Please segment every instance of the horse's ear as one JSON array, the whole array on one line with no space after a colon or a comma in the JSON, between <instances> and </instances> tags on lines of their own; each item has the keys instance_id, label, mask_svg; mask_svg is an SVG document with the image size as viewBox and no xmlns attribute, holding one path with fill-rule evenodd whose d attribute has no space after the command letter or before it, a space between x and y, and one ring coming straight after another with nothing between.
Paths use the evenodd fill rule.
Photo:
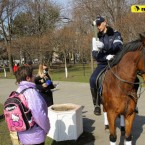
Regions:
<instances>
[{"instance_id":1,"label":"horse's ear","mask_svg":"<svg viewBox=\"0 0 145 145\"><path fill-rule=\"evenodd\" d=\"M145 44L145 36L141 34L139 34L140 36L141 41L143 44L144 46Z\"/></svg>"}]
</instances>

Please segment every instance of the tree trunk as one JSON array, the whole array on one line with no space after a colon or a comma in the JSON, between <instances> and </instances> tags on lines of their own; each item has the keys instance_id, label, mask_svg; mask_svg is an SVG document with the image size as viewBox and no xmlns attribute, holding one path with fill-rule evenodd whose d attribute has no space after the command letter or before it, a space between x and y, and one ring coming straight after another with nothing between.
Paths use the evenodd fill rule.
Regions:
<instances>
[{"instance_id":1,"label":"tree trunk","mask_svg":"<svg viewBox=\"0 0 145 145\"><path fill-rule=\"evenodd\" d=\"M66 54L64 53L65 65L65 77L68 78L68 74L67 67Z\"/></svg>"},{"instance_id":2,"label":"tree trunk","mask_svg":"<svg viewBox=\"0 0 145 145\"><path fill-rule=\"evenodd\" d=\"M10 43L7 43L7 48L8 54L9 66L10 73L14 73L13 72L12 66L13 68L12 64L13 64L12 60L11 47Z\"/></svg>"}]
</instances>

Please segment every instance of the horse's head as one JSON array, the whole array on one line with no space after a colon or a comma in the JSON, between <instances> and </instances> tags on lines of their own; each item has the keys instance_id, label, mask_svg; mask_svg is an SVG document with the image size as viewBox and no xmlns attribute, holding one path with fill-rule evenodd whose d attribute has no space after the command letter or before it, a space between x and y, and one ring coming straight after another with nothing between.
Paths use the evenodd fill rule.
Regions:
<instances>
[{"instance_id":1,"label":"horse's head","mask_svg":"<svg viewBox=\"0 0 145 145\"><path fill-rule=\"evenodd\" d=\"M145 33L142 34L138 34L140 35L140 39L142 44L141 48L142 46L142 55L141 56L143 57L140 57L139 66L141 74L141 75L145 81Z\"/></svg>"}]
</instances>

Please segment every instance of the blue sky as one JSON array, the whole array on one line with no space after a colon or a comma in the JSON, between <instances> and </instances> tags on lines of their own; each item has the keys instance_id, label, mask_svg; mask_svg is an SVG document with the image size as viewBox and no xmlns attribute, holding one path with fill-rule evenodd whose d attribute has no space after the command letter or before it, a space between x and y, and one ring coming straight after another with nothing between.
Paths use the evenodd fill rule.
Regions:
<instances>
[{"instance_id":1,"label":"blue sky","mask_svg":"<svg viewBox=\"0 0 145 145\"><path fill-rule=\"evenodd\" d=\"M69 4L70 4L72 0L50 0L55 2L56 2L56 3L61 5L65 8L67 8Z\"/></svg>"},{"instance_id":2,"label":"blue sky","mask_svg":"<svg viewBox=\"0 0 145 145\"><path fill-rule=\"evenodd\" d=\"M68 3L69 0L53 0L56 1L58 3L63 4Z\"/></svg>"}]
</instances>

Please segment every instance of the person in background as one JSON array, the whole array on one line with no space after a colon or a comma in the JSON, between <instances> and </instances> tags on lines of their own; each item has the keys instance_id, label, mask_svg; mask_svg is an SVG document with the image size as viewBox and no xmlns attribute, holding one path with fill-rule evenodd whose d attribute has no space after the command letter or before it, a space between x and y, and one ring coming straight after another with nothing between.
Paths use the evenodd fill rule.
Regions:
<instances>
[{"instance_id":1,"label":"person in background","mask_svg":"<svg viewBox=\"0 0 145 145\"><path fill-rule=\"evenodd\" d=\"M15 63L13 67L13 69L14 75L17 70L19 66L19 63Z\"/></svg>"},{"instance_id":2,"label":"person in background","mask_svg":"<svg viewBox=\"0 0 145 145\"><path fill-rule=\"evenodd\" d=\"M44 99L48 107L54 104L53 99L53 94L51 89L53 89L57 86L54 85L48 72L48 68L46 64L40 64L39 66L38 73L35 78L35 83L37 88Z\"/></svg>"},{"instance_id":3,"label":"person in background","mask_svg":"<svg viewBox=\"0 0 145 145\"><path fill-rule=\"evenodd\" d=\"M30 87L33 89L27 89L24 93L25 96L27 100L28 104L29 107L33 116L34 120L36 124L30 129L22 132L18 132L18 136L20 141L23 145L44 145L46 137L46 136L50 128L50 126L48 116L48 111L47 106L43 98L42 97L36 89L36 84L35 86L32 70L32 68L28 66L23 66L19 67L15 74L16 80L16 81L18 84L18 89L15 91L20 92L25 89Z\"/></svg>"},{"instance_id":4,"label":"person in background","mask_svg":"<svg viewBox=\"0 0 145 145\"><path fill-rule=\"evenodd\" d=\"M100 100L100 98L99 94L97 99L97 91L98 91L96 87L96 79L99 74L107 65L107 61L108 61L114 58L113 57L123 49L123 43L122 38L120 33L109 26L108 27L107 22L102 16L98 16L94 22L94 24L97 28L99 32L98 32L97 36L98 35L99 40L96 40L96 38L93 38L92 41L92 55L94 59L95 59L97 63L97 67L96 68L92 74L90 78L90 88L92 96L94 107L94 114L97 115L101 115Z\"/></svg>"}]
</instances>

